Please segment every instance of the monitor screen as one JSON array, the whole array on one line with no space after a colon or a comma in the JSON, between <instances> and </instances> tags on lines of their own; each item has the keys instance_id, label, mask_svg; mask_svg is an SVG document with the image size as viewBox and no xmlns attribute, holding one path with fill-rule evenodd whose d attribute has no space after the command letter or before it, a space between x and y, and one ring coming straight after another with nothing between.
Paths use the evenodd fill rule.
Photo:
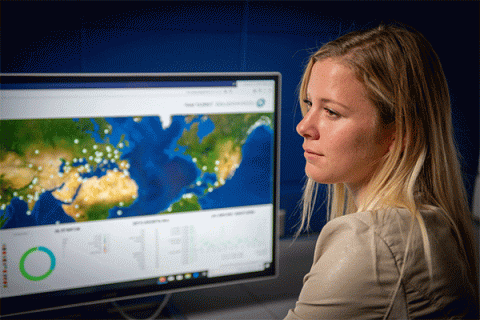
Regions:
<instances>
[{"instance_id":1,"label":"monitor screen","mask_svg":"<svg viewBox=\"0 0 480 320\"><path fill-rule=\"evenodd\" d=\"M280 73L197 74L1 74L0 141L0 241L2 256L1 316L108 301L274 277L278 271L276 213L278 209L280 88Z\"/></svg>"}]
</instances>

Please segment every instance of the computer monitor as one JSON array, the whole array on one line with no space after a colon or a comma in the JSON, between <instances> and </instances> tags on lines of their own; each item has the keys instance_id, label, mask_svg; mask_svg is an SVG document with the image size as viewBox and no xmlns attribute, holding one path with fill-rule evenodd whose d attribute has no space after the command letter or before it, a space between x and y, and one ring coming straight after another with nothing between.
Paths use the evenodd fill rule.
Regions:
<instances>
[{"instance_id":1,"label":"computer monitor","mask_svg":"<svg viewBox=\"0 0 480 320\"><path fill-rule=\"evenodd\" d=\"M145 296L274 277L278 274L277 219L279 187L279 128L281 75L272 73L141 74L1 74L0 141L0 241L2 256L1 316Z\"/></svg>"}]
</instances>

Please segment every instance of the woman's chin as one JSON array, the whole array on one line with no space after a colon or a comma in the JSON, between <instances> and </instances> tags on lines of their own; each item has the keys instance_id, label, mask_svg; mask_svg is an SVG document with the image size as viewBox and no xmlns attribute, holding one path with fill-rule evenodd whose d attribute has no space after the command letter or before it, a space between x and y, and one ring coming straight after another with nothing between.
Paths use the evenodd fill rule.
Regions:
<instances>
[{"instance_id":1,"label":"woman's chin","mask_svg":"<svg viewBox=\"0 0 480 320\"><path fill-rule=\"evenodd\" d=\"M308 168L306 168L305 172L307 177L313 180L318 183L323 184L329 184L338 183L331 177L329 177L323 174L322 174L315 170L308 170Z\"/></svg>"}]
</instances>

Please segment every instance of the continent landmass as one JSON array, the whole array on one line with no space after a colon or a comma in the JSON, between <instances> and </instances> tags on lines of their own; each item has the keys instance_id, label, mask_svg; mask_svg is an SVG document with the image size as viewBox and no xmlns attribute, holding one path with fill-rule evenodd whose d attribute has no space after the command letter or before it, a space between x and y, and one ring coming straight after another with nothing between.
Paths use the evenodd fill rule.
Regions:
<instances>
[{"instance_id":1,"label":"continent landmass","mask_svg":"<svg viewBox=\"0 0 480 320\"><path fill-rule=\"evenodd\" d=\"M123 137L116 146L110 144L108 136L112 129L111 125L103 118L93 119L49 119L27 120L0 120L0 136L12 138L0 140L0 209L4 213L0 220L0 229L7 222L6 207L15 197L26 202L28 206L27 215L30 215L41 194L48 190L57 200L61 201L64 212L77 221L91 220L100 215L96 209L100 207L109 208L121 204L127 206L135 199L138 190L134 181L128 177L128 162L120 159L122 147L128 143ZM102 196L88 197L99 184L109 185L110 197ZM92 135L97 135L103 143L97 143ZM118 185L125 189L118 193Z\"/></svg>"},{"instance_id":2,"label":"continent landmass","mask_svg":"<svg viewBox=\"0 0 480 320\"><path fill-rule=\"evenodd\" d=\"M250 114L213 114L200 116L196 115L186 116L184 121L188 124L191 123L189 130L185 129L177 142L178 146L185 147L185 154L191 157L193 161L202 173L196 183L200 183L205 173L215 174L217 178L213 184L209 184L204 193L211 192L225 184L227 180L233 177L243 158L242 152L242 148L251 132L261 125L265 125L273 130L273 115L270 113L252 113ZM197 196L193 194L185 194L177 202L170 206L165 213L192 211L201 209ZM214 123L214 130L200 140L198 133L199 129L199 122L210 120Z\"/></svg>"}]
</instances>

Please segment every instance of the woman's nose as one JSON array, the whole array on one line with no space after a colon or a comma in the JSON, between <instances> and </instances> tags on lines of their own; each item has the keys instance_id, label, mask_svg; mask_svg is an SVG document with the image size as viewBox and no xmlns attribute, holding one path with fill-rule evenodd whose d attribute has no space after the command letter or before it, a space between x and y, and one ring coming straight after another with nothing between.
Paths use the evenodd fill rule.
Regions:
<instances>
[{"instance_id":1,"label":"woman's nose","mask_svg":"<svg viewBox=\"0 0 480 320\"><path fill-rule=\"evenodd\" d=\"M315 125L315 121L314 120L315 118L312 112L308 112L298 124L296 128L298 134L305 138L306 139L318 139L318 131Z\"/></svg>"}]
</instances>

